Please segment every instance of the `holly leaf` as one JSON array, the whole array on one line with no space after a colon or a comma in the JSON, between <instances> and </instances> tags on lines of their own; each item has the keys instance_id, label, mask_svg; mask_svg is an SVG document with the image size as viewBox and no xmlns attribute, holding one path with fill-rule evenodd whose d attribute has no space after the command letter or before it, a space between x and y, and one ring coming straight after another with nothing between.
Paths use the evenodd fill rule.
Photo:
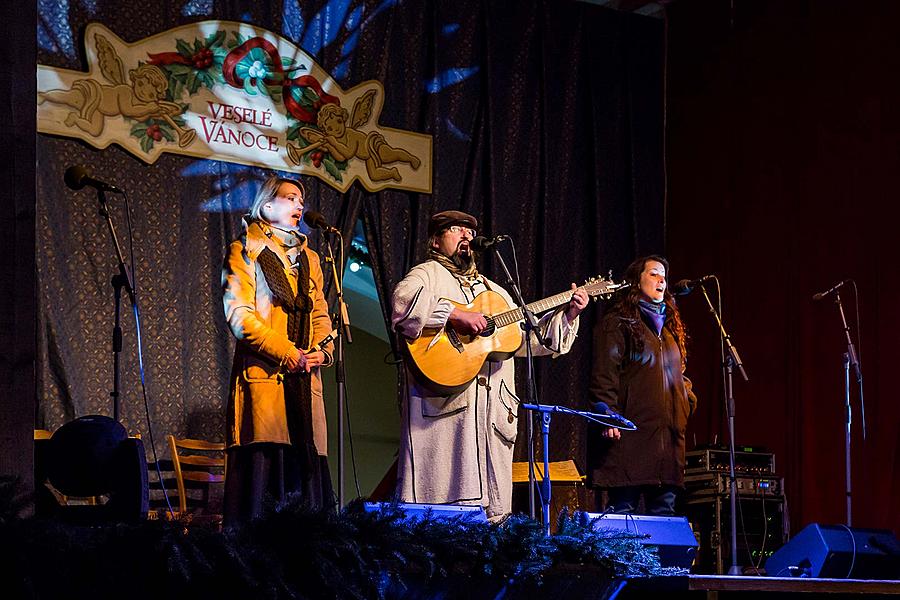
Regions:
<instances>
[{"instance_id":1,"label":"holly leaf","mask_svg":"<svg viewBox=\"0 0 900 600\"><path fill-rule=\"evenodd\" d=\"M226 36L226 32L224 30L220 30L216 32L207 36L205 40L205 44L206 48L213 49L211 48L221 46L224 41Z\"/></svg>"},{"instance_id":2,"label":"holly leaf","mask_svg":"<svg viewBox=\"0 0 900 600\"><path fill-rule=\"evenodd\" d=\"M299 135L299 131L301 126L299 123L292 126L287 129L286 134L287 139L292 140L296 138L301 143L301 147L305 146L305 140Z\"/></svg>"},{"instance_id":3,"label":"holly leaf","mask_svg":"<svg viewBox=\"0 0 900 600\"><path fill-rule=\"evenodd\" d=\"M185 82L185 85L191 95L195 94L199 88L201 84L196 72L190 74Z\"/></svg>"},{"instance_id":4,"label":"holly leaf","mask_svg":"<svg viewBox=\"0 0 900 600\"><path fill-rule=\"evenodd\" d=\"M168 100L171 100L178 97L174 94L176 94L178 86L178 81L174 78L168 78L168 86L166 96Z\"/></svg>"},{"instance_id":5,"label":"holly leaf","mask_svg":"<svg viewBox=\"0 0 900 600\"><path fill-rule=\"evenodd\" d=\"M311 112L314 112L313 107L319 98L318 94L315 91L308 87L302 87L298 88L294 88L295 92L295 97L300 105Z\"/></svg>"},{"instance_id":6,"label":"holly leaf","mask_svg":"<svg viewBox=\"0 0 900 600\"><path fill-rule=\"evenodd\" d=\"M131 132L130 130L130 135L136 137L141 137L145 135L148 125L145 123L138 123L132 127Z\"/></svg>"},{"instance_id":7,"label":"holly leaf","mask_svg":"<svg viewBox=\"0 0 900 600\"><path fill-rule=\"evenodd\" d=\"M342 181L342 176L341 172L338 168L333 158L329 154L323 159L322 163L325 167L326 171L336 182L341 183Z\"/></svg>"},{"instance_id":8,"label":"holly leaf","mask_svg":"<svg viewBox=\"0 0 900 600\"><path fill-rule=\"evenodd\" d=\"M177 38L176 43L176 49L179 54L186 58L190 58L193 53L189 45L183 40Z\"/></svg>"},{"instance_id":9,"label":"holly leaf","mask_svg":"<svg viewBox=\"0 0 900 600\"><path fill-rule=\"evenodd\" d=\"M149 153L153 146L153 141L151 137L145 135L145 136L141 138L141 142L140 144L142 149L145 153Z\"/></svg>"},{"instance_id":10,"label":"holly leaf","mask_svg":"<svg viewBox=\"0 0 900 600\"><path fill-rule=\"evenodd\" d=\"M181 75L186 74L184 73L189 73L192 69L186 65L174 64L170 65L165 66L174 76Z\"/></svg>"},{"instance_id":11,"label":"holly leaf","mask_svg":"<svg viewBox=\"0 0 900 600\"><path fill-rule=\"evenodd\" d=\"M168 127L161 127L160 130L162 135L167 141L172 142L173 142L175 138L173 134Z\"/></svg>"},{"instance_id":12,"label":"holly leaf","mask_svg":"<svg viewBox=\"0 0 900 600\"><path fill-rule=\"evenodd\" d=\"M204 86L211 89L214 85L214 81L209 72L204 70L197 73L197 79L199 79Z\"/></svg>"},{"instance_id":13,"label":"holly leaf","mask_svg":"<svg viewBox=\"0 0 900 600\"><path fill-rule=\"evenodd\" d=\"M172 98L177 99L181 97L183 93L184 87L184 83L182 79L174 79L175 84Z\"/></svg>"},{"instance_id":14,"label":"holly leaf","mask_svg":"<svg viewBox=\"0 0 900 600\"><path fill-rule=\"evenodd\" d=\"M194 43L194 53L198 52L204 48L203 44L200 40L199 38L195 38Z\"/></svg>"}]
</instances>

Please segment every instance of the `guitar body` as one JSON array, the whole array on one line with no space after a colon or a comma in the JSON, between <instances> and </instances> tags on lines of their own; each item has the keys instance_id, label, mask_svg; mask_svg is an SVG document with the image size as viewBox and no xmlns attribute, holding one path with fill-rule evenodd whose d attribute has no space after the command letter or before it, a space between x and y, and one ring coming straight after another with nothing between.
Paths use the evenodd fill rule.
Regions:
<instances>
[{"instance_id":1,"label":"guitar body","mask_svg":"<svg viewBox=\"0 0 900 600\"><path fill-rule=\"evenodd\" d=\"M422 378L422 383L437 393L450 394L462 391L477 375L487 360L497 361L504 360L514 355L523 342L523 332L518 323L495 329L488 335L471 336L459 334L449 326L442 329L425 329L419 338L407 341L407 348L412 359L411 363ZM479 312L488 316L502 313L510 309L504 297L496 292L488 290L476 296L472 303L466 305L450 301L454 306L466 311Z\"/></svg>"},{"instance_id":2,"label":"guitar body","mask_svg":"<svg viewBox=\"0 0 900 600\"><path fill-rule=\"evenodd\" d=\"M519 308L511 309L504 297L496 292L488 290L476 296L472 303L465 305L449 300L455 307L465 311L481 313L487 317L488 329L480 335L468 336L459 334L449 326L441 329L426 329L418 339L406 340L411 366L417 373L422 384L438 394L445 395L459 392L466 388L477 375L486 361L501 361L513 356L523 343L524 335L520 324L523 313ZM627 287L626 283L616 283L602 277L591 277L580 288L590 297L608 297L617 290ZM550 297L528 304L525 308L531 313L537 315L567 304L576 290L570 289Z\"/></svg>"}]
</instances>

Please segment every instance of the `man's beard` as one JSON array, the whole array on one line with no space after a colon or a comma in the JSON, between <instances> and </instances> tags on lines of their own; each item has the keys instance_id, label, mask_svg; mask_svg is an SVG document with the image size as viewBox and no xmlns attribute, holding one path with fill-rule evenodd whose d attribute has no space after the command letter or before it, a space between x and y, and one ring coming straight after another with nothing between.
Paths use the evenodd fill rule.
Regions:
<instances>
[{"instance_id":1,"label":"man's beard","mask_svg":"<svg viewBox=\"0 0 900 600\"><path fill-rule=\"evenodd\" d=\"M450 258L451 260L458 269L463 272L475 266L476 258L474 252L470 249L465 254L458 248Z\"/></svg>"}]
</instances>

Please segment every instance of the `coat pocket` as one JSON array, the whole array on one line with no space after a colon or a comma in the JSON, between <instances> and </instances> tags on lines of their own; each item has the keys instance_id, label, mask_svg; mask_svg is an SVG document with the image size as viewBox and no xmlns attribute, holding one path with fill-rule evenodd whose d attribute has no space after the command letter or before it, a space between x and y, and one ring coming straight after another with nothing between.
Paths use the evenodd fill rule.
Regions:
<instances>
[{"instance_id":1,"label":"coat pocket","mask_svg":"<svg viewBox=\"0 0 900 600\"><path fill-rule=\"evenodd\" d=\"M518 411L520 400L516 395L512 393L504 380L501 380L497 397L499 402L492 414L492 426L496 435L509 444L513 444L517 438L518 430Z\"/></svg>"},{"instance_id":2,"label":"coat pocket","mask_svg":"<svg viewBox=\"0 0 900 600\"><path fill-rule=\"evenodd\" d=\"M469 402L468 398L465 393L449 396L421 397L422 411L422 416L432 418L446 416L464 411L468 408Z\"/></svg>"},{"instance_id":3,"label":"coat pocket","mask_svg":"<svg viewBox=\"0 0 900 600\"><path fill-rule=\"evenodd\" d=\"M242 376L247 382L254 383L268 382L277 383L280 370L279 366L267 361L251 357L248 357L245 361Z\"/></svg>"}]
</instances>

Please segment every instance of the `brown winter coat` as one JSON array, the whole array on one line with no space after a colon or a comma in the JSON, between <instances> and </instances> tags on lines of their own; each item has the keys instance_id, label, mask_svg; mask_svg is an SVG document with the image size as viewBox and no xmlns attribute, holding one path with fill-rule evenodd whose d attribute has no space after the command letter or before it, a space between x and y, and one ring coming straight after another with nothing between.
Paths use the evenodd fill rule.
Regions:
<instances>
[{"instance_id":1,"label":"brown winter coat","mask_svg":"<svg viewBox=\"0 0 900 600\"><path fill-rule=\"evenodd\" d=\"M590 389L594 402L602 402L637 425L637 431L621 431L621 439L613 441L601 437L599 428L592 428L589 441L589 465L594 485L602 488L645 485L683 485L686 424L696 405L696 398L691 390L691 383L683 374L683 359L678 343L671 330L671 321L667 320L659 338L642 319L640 329L644 342L643 353L635 352L625 318L617 312L611 312L597 325L594 337L594 360Z\"/></svg>"},{"instance_id":2,"label":"brown winter coat","mask_svg":"<svg viewBox=\"0 0 900 600\"><path fill-rule=\"evenodd\" d=\"M226 417L228 447L257 442L291 443L286 416L282 366L295 347L286 334L288 316L268 286L257 258L264 248L270 249L282 262L286 275L290 275L290 261L278 242L266 235L267 227L263 222L244 222L244 234L230 245L223 270L224 306L226 319L232 332L237 339L231 378L231 388ZM323 291L323 275L318 255L304 243L302 249L307 255L309 266L309 293L313 300L313 309L310 315L313 344L328 336L331 324ZM313 435L318 454L327 455L327 433L320 370L316 367L311 374ZM292 288L296 288L296 278L288 276Z\"/></svg>"}]
</instances>

